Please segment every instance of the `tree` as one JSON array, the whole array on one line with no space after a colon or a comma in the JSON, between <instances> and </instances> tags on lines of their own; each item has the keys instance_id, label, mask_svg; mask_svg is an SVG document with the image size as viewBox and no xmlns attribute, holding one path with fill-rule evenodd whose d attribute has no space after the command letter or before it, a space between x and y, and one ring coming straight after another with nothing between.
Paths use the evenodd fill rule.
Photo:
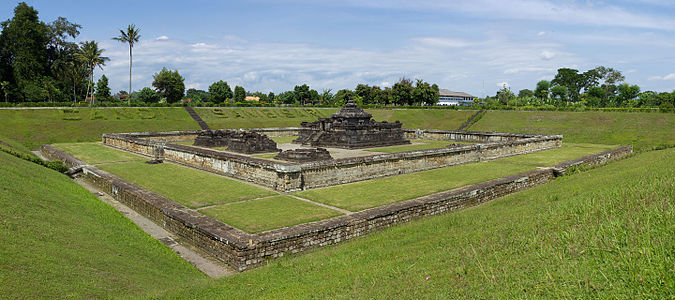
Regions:
<instances>
[{"instance_id":1,"label":"tree","mask_svg":"<svg viewBox=\"0 0 675 300\"><path fill-rule=\"evenodd\" d=\"M412 81L406 78L402 78L392 86L392 99L394 104L399 105L412 105L413 101L412 94L413 90Z\"/></svg>"},{"instance_id":2,"label":"tree","mask_svg":"<svg viewBox=\"0 0 675 300\"><path fill-rule=\"evenodd\" d=\"M605 90L600 87L595 86L590 88L586 91L587 103L589 106L596 107L601 107L606 106L607 103L604 102L606 98L606 94Z\"/></svg>"},{"instance_id":3,"label":"tree","mask_svg":"<svg viewBox=\"0 0 675 300\"><path fill-rule=\"evenodd\" d=\"M425 82L421 79L416 79L416 85L412 92L413 103L421 104L423 103L427 105L433 105L437 103L439 99L439 91L437 86L435 84L435 90L429 83Z\"/></svg>"},{"instance_id":4,"label":"tree","mask_svg":"<svg viewBox=\"0 0 675 300\"><path fill-rule=\"evenodd\" d=\"M523 89L518 92L518 98L524 98L532 96L534 96L534 92L531 90L527 89Z\"/></svg>"},{"instance_id":5,"label":"tree","mask_svg":"<svg viewBox=\"0 0 675 300\"><path fill-rule=\"evenodd\" d=\"M618 86L618 90L619 92L616 98L616 106L627 106L640 94L640 90L639 86L635 85L631 85L627 83L623 83ZM633 104L629 106L634 106Z\"/></svg>"},{"instance_id":6,"label":"tree","mask_svg":"<svg viewBox=\"0 0 675 300\"><path fill-rule=\"evenodd\" d=\"M534 92L534 95L543 101L547 100L548 98L550 86L551 85L549 81L545 80L542 80L537 83L536 88Z\"/></svg>"},{"instance_id":7,"label":"tree","mask_svg":"<svg viewBox=\"0 0 675 300\"><path fill-rule=\"evenodd\" d=\"M208 99L212 97L211 96L210 93L203 90L196 89L192 88L191 88L186 91L185 97L190 100L200 102Z\"/></svg>"},{"instance_id":8,"label":"tree","mask_svg":"<svg viewBox=\"0 0 675 300\"><path fill-rule=\"evenodd\" d=\"M48 75L47 45L49 41L49 32L46 24L40 21L38 17L38 12L32 7L23 2L15 6L13 18L2 23L2 43L5 50L3 55L11 69L12 79L9 84L17 86L25 98L25 94L24 90L29 84L32 89L40 85L41 78ZM3 78L9 78L9 76Z\"/></svg>"},{"instance_id":9,"label":"tree","mask_svg":"<svg viewBox=\"0 0 675 300\"><path fill-rule=\"evenodd\" d=\"M268 97L267 97L269 102L272 103L276 103L275 94L273 92L269 92Z\"/></svg>"},{"instance_id":10,"label":"tree","mask_svg":"<svg viewBox=\"0 0 675 300\"><path fill-rule=\"evenodd\" d=\"M141 102L150 103L157 103L160 101L160 97L158 93L152 89L148 87L145 87L139 91L136 95L136 99Z\"/></svg>"},{"instance_id":11,"label":"tree","mask_svg":"<svg viewBox=\"0 0 675 300\"><path fill-rule=\"evenodd\" d=\"M110 99L111 96L108 79L105 75L101 75L103 76L98 80L96 87L96 91L95 96L98 99L106 100Z\"/></svg>"},{"instance_id":12,"label":"tree","mask_svg":"<svg viewBox=\"0 0 675 300\"><path fill-rule=\"evenodd\" d=\"M233 93L230 87L227 82L221 80L216 82L209 86L209 93L214 102L223 102L229 99L233 99Z\"/></svg>"},{"instance_id":13,"label":"tree","mask_svg":"<svg viewBox=\"0 0 675 300\"><path fill-rule=\"evenodd\" d=\"M310 89L308 85L304 84L299 86L297 85L294 87L295 99L300 102L301 105L305 105L307 103L311 101Z\"/></svg>"},{"instance_id":14,"label":"tree","mask_svg":"<svg viewBox=\"0 0 675 300\"><path fill-rule=\"evenodd\" d=\"M580 93L581 89L585 87L585 83L586 79L583 74L579 74L578 71L579 70L567 68L560 68L558 72L555 77L550 83L554 86L559 86L566 87L569 100L573 102L577 102L580 98Z\"/></svg>"},{"instance_id":15,"label":"tree","mask_svg":"<svg viewBox=\"0 0 675 300\"><path fill-rule=\"evenodd\" d=\"M234 90L234 98L235 102L241 102L245 101L246 93L245 89L244 88L240 86L236 86Z\"/></svg>"},{"instance_id":16,"label":"tree","mask_svg":"<svg viewBox=\"0 0 675 300\"><path fill-rule=\"evenodd\" d=\"M119 41L123 43L129 43L129 48L130 62L129 64L130 68L129 75L129 94L133 93L132 92L132 51L134 44L138 42L141 36L139 33L140 29L136 28L134 24L130 24L132 25L128 25L126 32L120 29L120 34L118 37L114 37L113 40Z\"/></svg>"},{"instance_id":17,"label":"tree","mask_svg":"<svg viewBox=\"0 0 675 300\"><path fill-rule=\"evenodd\" d=\"M5 101L7 104L8 100L8 93L7 88L8 90L9 82L7 81L2 81L1 83L0 81L0 86L4 94Z\"/></svg>"},{"instance_id":18,"label":"tree","mask_svg":"<svg viewBox=\"0 0 675 300\"><path fill-rule=\"evenodd\" d=\"M152 86L154 87L161 97L165 98L168 103L173 103L177 102L182 99L185 90L184 79L178 72L177 70L171 71L164 67L160 72L153 75L153 81Z\"/></svg>"},{"instance_id":19,"label":"tree","mask_svg":"<svg viewBox=\"0 0 675 300\"><path fill-rule=\"evenodd\" d=\"M567 101L568 99L568 89L564 86L555 86L551 88L551 96L555 101L556 99L556 105L560 105Z\"/></svg>"},{"instance_id":20,"label":"tree","mask_svg":"<svg viewBox=\"0 0 675 300\"><path fill-rule=\"evenodd\" d=\"M347 102L355 97L355 94L351 91L347 89L341 89L335 94L334 99L334 104L339 106L343 106Z\"/></svg>"},{"instance_id":21,"label":"tree","mask_svg":"<svg viewBox=\"0 0 675 300\"><path fill-rule=\"evenodd\" d=\"M88 41L83 43L77 58L82 61L87 68L89 73L89 81L87 89L87 98L90 94L90 86L91 88L91 96L93 96L93 80L94 70L97 66L102 69L102 67L109 58L102 56L104 49L98 49L98 43L94 41Z\"/></svg>"},{"instance_id":22,"label":"tree","mask_svg":"<svg viewBox=\"0 0 675 300\"><path fill-rule=\"evenodd\" d=\"M503 105L507 105L515 96L509 86L508 88L506 84L505 83L501 89L497 91L496 96L497 99L499 103Z\"/></svg>"}]
</instances>

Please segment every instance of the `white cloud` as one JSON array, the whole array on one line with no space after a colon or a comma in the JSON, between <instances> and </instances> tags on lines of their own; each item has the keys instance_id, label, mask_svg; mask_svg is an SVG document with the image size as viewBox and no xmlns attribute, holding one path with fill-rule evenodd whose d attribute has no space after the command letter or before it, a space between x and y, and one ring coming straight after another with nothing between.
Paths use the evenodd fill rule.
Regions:
<instances>
[{"instance_id":1,"label":"white cloud","mask_svg":"<svg viewBox=\"0 0 675 300\"><path fill-rule=\"evenodd\" d=\"M460 48L470 46L474 44L474 43L465 40L453 38L441 37L421 37L419 38L415 38L414 41L426 45L435 47L450 48Z\"/></svg>"},{"instance_id":2,"label":"white cloud","mask_svg":"<svg viewBox=\"0 0 675 300\"><path fill-rule=\"evenodd\" d=\"M544 31L539 31L541 32L538 32L537 36L541 36L540 37L545 35L548 34Z\"/></svg>"},{"instance_id":3,"label":"white cloud","mask_svg":"<svg viewBox=\"0 0 675 300\"><path fill-rule=\"evenodd\" d=\"M167 40L169 39L168 36L164 35L157 37L156 40Z\"/></svg>"},{"instance_id":4,"label":"white cloud","mask_svg":"<svg viewBox=\"0 0 675 300\"><path fill-rule=\"evenodd\" d=\"M647 78L650 80L675 80L675 73L671 73L663 76L654 76Z\"/></svg>"},{"instance_id":5,"label":"white cloud","mask_svg":"<svg viewBox=\"0 0 675 300\"><path fill-rule=\"evenodd\" d=\"M545 50L540 53L540 57L544 60L549 60L553 59L556 55L555 53L547 50Z\"/></svg>"},{"instance_id":6,"label":"white cloud","mask_svg":"<svg viewBox=\"0 0 675 300\"><path fill-rule=\"evenodd\" d=\"M511 85L507 82L500 82L495 84L499 88L505 88L503 87L509 88L510 86Z\"/></svg>"}]
</instances>

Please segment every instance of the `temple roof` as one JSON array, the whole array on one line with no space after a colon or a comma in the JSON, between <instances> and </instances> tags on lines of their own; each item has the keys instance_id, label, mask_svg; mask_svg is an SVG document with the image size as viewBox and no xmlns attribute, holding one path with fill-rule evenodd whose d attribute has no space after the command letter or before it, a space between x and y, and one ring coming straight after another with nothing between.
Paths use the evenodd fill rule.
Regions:
<instances>
[{"instance_id":1,"label":"temple roof","mask_svg":"<svg viewBox=\"0 0 675 300\"><path fill-rule=\"evenodd\" d=\"M372 115L359 108L353 100L349 100L340 110L332 115L331 118L342 118L351 119L355 118L360 119L371 119Z\"/></svg>"}]
</instances>

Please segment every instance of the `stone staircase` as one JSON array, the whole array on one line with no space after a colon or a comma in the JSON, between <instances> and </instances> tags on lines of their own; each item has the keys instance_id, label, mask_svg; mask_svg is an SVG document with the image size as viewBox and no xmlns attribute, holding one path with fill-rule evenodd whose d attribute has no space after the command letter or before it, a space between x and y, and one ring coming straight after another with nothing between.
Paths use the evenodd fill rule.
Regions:
<instances>
[{"instance_id":1,"label":"stone staircase","mask_svg":"<svg viewBox=\"0 0 675 300\"><path fill-rule=\"evenodd\" d=\"M211 129L208 125L197 113L192 107L188 106L184 106L185 111L186 110L193 120L194 120L198 123L202 130L211 130Z\"/></svg>"}]
</instances>

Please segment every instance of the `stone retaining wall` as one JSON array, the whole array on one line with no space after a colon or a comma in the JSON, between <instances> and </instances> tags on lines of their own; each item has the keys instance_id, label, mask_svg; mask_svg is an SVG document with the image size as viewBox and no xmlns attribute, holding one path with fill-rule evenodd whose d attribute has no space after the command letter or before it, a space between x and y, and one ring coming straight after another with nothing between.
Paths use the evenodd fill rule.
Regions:
<instances>
[{"instance_id":1,"label":"stone retaining wall","mask_svg":"<svg viewBox=\"0 0 675 300\"><path fill-rule=\"evenodd\" d=\"M49 145L43 145L40 150L51 159L58 159L68 163L81 164L70 167L82 167L84 178L159 225L176 234L208 253L227 263L239 272L263 265L267 260L293 253L301 252L351 239L382 228L409 221L422 216L438 214L480 204L503 196L548 182L572 166L602 164L632 154L632 147L623 147L559 164L552 168L540 169L505 177L366 210L325 220L253 234L247 233L199 213L139 187L93 166L86 165L68 154Z\"/></svg>"},{"instance_id":2,"label":"stone retaining wall","mask_svg":"<svg viewBox=\"0 0 675 300\"><path fill-rule=\"evenodd\" d=\"M481 144L383 154L361 157L302 163L283 163L195 147L167 143L171 137L186 137L197 132L136 133L124 134L103 134L103 143L110 146L157 158L158 153L163 152L163 159L266 186L279 191L288 192L316 188L414 172L523 154L560 147L562 143L562 135L539 135L431 130L407 130L406 134L419 138L483 142ZM265 132L276 135L291 134L297 128L269 128L253 130L260 133Z\"/></svg>"}]
</instances>

